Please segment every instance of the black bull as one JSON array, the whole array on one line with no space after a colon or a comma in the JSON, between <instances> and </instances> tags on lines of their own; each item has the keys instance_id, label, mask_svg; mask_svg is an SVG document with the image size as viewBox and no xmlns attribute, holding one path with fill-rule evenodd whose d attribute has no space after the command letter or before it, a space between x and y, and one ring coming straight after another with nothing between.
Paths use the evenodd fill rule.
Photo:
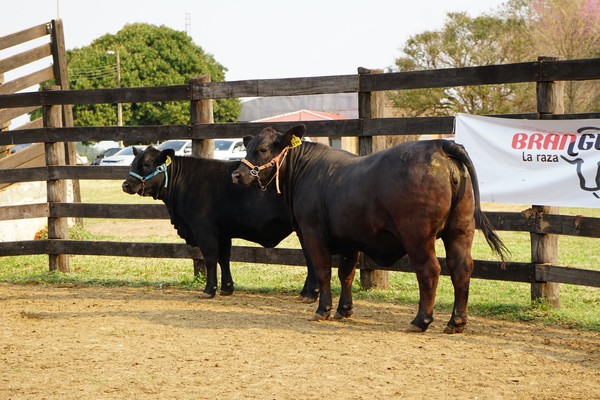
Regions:
<instances>
[{"instance_id":1,"label":"black bull","mask_svg":"<svg viewBox=\"0 0 600 400\"><path fill-rule=\"evenodd\" d=\"M274 247L292 232L292 219L289 209L282 200L259 191L234 185L230 177L238 162L175 156L173 150L160 151L150 146L142 152L134 148L135 158L129 175L121 187L126 193L152 197L163 201L167 207L171 220L179 235L189 245L199 247L205 260L207 275L204 297L211 298L215 296L217 288L217 279L216 270L218 261L221 268L221 295L231 295L235 289L230 269L230 258L232 238L240 238L255 242L265 247ZM309 267L306 281L301 293L304 302L316 301L317 296L317 280L314 270ZM302 240L300 231L297 236Z\"/></svg>"},{"instance_id":2,"label":"black bull","mask_svg":"<svg viewBox=\"0 0 600 400\"><path fill-rule=\"evenodd\" d=\"M332 306L330 283L332 253L341 255L338 273L342 288L335 318L350 317L353 308L351 288L359 250L364 252L381 265L389 266L407 254L416 273L419 285L420 297L418 312L408 329L414 331L425 331L433 320L434 301L441 268L435 253L435 240L442 238L446 251L446 260L455 292L454 308L446 329L447 333L463 332L466 324L469 284L473 266L471 247L477 222L491 248L504 259L506 249L481 210L477 178L471 161L462 146L443 140L405 143L363 158L320 144L299 141L306 129L300 124L283 134L267 127L256 137L246 137L247 157L232 175L233 182L244 185L258 184L264 190L280 190L304 236L305 252L317 271L320 290L319 305L313 319L328 319Z\"/></svg>"}]
</instances>

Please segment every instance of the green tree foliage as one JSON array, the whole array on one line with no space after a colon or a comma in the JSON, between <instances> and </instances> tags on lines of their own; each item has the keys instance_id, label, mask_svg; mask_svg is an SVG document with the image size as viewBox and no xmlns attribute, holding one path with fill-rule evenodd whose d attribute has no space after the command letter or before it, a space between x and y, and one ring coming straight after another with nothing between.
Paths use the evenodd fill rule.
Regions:
<instances>
[{"instance_id":1,"label":"green tree foliage","mask_svg":"<svg viewBox=\"0 0 600 400\"><path fill-rule=\"evenodd\" d=\"M442 29L438 31L427 31L410 37L402 50L402 56L396 59L396 66L401 71L467 67L509 63L524 61L531 61L531 46L526 34L526 19L520 15L517 8L505 11L503 15L485 15L474 18L469 17L466 13L449 13ZM425 89L392 92L388 95L395 107L399 108L403 116L438 116L453 115L458 112L477 114L490 114L534 111L535 92L528 84L495 85Z\"/></svg>"},{"instance_id":2,"label":"green tree foliage","mask_svg":"<svg viewBox=\"0 0 600 400\"><path fill-rule=\"evenodd\" d=\"M188 34L162 26L136 23L127 25L116 34L107 34L95 40L88 46L68 51L67 56L69 75L71 89L83 89L112 88L117 86L116 54L118 50L120 58L120 87L142 87L186 84L192 77L208 73L214 82L223 81L226 69L216 61L212 55L204 52L202 48L194 44ZM153 125L186 124L190 122L189 102L158 102L154 103L122 103L124 125ZM77 105L73 107L75 126L104 126L117 124L116 104L99 104L97 105ZM237 120L242 106L238 99L219 99L214 102L214 122L231 122Z\"/></svg>"}]
</instances>

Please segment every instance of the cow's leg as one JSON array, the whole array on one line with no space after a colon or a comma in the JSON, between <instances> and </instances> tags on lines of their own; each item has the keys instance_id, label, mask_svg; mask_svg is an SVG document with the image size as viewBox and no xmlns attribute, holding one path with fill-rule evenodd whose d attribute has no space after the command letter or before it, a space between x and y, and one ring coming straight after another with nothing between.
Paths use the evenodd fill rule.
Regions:
<instances>
[{"instance_id":1,"label":"cow's leg","mask_svg":"<svg viewBox=\"0 0 600 400\"><path fill-rule=\"evenodd\" d=\"M434 245L436 240L430 240L426 247L416 251L409 251L408 254L412 265L415 270L419 286L420 299L418 312L415 318L411 323L408 330L414 332L425 332L433 320L433 311L436 293L441 267L435 253Z\"/></svg>"},{"instance_id":2,"label":"cow's leg","mask_svg":"<svg viewBox=\"0 0 600 400\"><path fill-rule=\"evenodd\" d=\"M317 232L312 234L305 232L303 244L308 261L314 265L319 285L319 303L316 312L311 318L311 320L327 320L330 316L332 307L331 284L331 255L328 249L324 245Z\"/></svg>"},{"instance_id":3,"label":"cow's leg","mask_svg":"<svg viewBox=\"0 0 600 400\"><path fill-rule=\"evenodd\" d=\"M217 288L217 268L218 254L219 252L216 238L213 239L203 238L200 248L203 255L206 268L206 283L204 291L201 297L207 299L213 298L216 294ZM201 236L195 235L199 237Z\"/></svg>"},{"instance_id":4,"label":"cow's leg","mask_svg":"<svg viewBox=\"0 0 600 400\"><path fill-rule=\"evenodd\" d=\"M442 237L446 251L446 260L454 289L454 305L451 317L445 329L445 333L459 333L464 331L467 321L469 288L471 275L474 267L471 251L472 242L474 233L473 230L453 229L450 232L446 231Z\"/></svg>"},{"instance_id":5,"label":"cow's leg","mask_svg":"<svg viewBox=\"0 0 600 400\"><path fill-rule=\"evenodd\" d=\"M340 264L338 270L338 275L341 285L341 293L337 311L334 317L336 319L349 318L353 313L352 290L352 284L354 279L357 260L358 260L358 251L352 251L340 256Z\"/></svg>"},{"instance_id":6,"label":"cow's leg","mask_svg":"<svg viewBox=\"0 0 600 400\"><path fill-rule=\"evenodd\" d=\"M319 292L319 284L317 275L314 267L307 253L303 242L303 238L301 232L297 229L297 235L300 241L306 262L307 262L307 276L303 287L300 293L299 300L305 303L312 303L318 300Z\"/></svg>"},{"instance_id":7,"label":"cow's leg","mask_svg":"<svg viewBox=\"0 0 600 400\"><path fill-rule=\"evenodd\" d=\"M231 237L220 241L219 250L219 257L218 261L221 268L221 288L220 295L227 296L232 295L234 291L234 284L230 268L231 241Z\"/></svg>"}]
</instances>

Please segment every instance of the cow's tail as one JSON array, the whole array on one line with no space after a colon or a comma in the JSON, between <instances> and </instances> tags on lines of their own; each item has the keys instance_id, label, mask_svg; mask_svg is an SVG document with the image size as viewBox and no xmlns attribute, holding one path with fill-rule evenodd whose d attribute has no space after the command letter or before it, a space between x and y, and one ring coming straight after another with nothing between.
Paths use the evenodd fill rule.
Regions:
<instances>
[{"instance_id":1,"label":"cow's tail","mask_svg":"<svg viewBox=\"0 0 600 400\"><path fill-rule=\"evenodd\" d=\"M482 232L488 244L493 251L501 257L502 261L505 261L506 257L510 252L496 233L487 217L481 209L480 200L480 195L477 175L472 161L463 146L444 139L442 147L445 153L461 162L466 168L470 176L474 194L475 208L474 216L476 225Z\"/></svg>"}]
</instances>

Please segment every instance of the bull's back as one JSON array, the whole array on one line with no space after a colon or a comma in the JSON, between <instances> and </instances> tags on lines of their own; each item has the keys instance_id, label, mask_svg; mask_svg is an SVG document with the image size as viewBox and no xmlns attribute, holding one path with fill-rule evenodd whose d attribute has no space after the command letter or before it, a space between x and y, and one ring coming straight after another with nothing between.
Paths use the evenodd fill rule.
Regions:
<instances>
[{"instance_id":1,"label":"bull's back","mask_svg":"<svg viewBox=\"0 0 600 400\"><path fill-rule=\"evenodd\" d=\"M440 142L411 142L395 146L387 150L340 165L336 178L327 183L325 193L326 214L323 219L327 221L329 233L340 247L351 244L384 263L391 262L405 254L405 246L410 244L416 237L423 238L438 234L443 227L440 223L450 213L453 199L453 178L459 171L455 163L442 150Z\"/></svg>"}]
</instances>

